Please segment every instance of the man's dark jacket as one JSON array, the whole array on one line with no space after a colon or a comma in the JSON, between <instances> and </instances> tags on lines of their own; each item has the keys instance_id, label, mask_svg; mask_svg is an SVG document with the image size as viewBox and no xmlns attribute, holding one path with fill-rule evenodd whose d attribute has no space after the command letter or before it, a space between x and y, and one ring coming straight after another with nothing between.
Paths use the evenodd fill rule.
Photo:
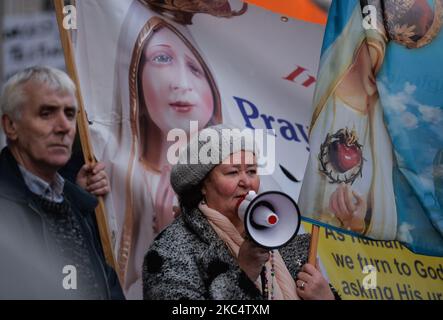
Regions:
<instances>
[{"instance_id":1,"label":"man's dark jacket","mask_svg":"<svg viewBox=\"0 0 443 320\"><path fill-rule=\"evenodd\" d=\"M60 257L54 248L48 226L43 216L41 207L26 185L16 162L7 146L0 154L0 299L82 299L72 290L66 290L70 283L70 272L60 267ZM96 198L71 182L66 181L63 192L64 196L71 204L72 210L80 224L86 241L89 247L90 256L96 278L104 299L124 299L116 274L113 269L106 264L99 238L98 230L94 212L97 202Z\"/></svg>"}]
</instances>

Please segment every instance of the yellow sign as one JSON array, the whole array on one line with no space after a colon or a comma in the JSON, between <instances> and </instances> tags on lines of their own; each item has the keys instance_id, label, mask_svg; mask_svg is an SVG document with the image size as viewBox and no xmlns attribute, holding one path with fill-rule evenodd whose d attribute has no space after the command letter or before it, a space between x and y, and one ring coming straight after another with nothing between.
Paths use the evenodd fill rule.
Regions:
<instances>
[{"instance_id":1,"label":"yellow sign","mask_svg":"<svg viewBox=\"0 0 443 320\"><path fill-rule=\"evenodd\" d=\"M400 243L395 241L374 241L347 235L330 229L320 228L320 234L318 252L321 262L325 268L330 281L339 292L343 300L443 300L443 258L426 256L414 254ZM310 226L305 223L305 229L310 231Z\"/></svg>"}]
</instances>

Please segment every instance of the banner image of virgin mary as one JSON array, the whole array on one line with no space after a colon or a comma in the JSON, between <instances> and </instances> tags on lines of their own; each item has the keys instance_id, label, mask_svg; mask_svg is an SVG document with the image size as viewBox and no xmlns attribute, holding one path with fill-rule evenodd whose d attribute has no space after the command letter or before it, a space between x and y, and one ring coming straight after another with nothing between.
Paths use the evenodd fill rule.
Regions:
<instances>
[{"instance_id":1,"label":"banner image of virgin mary","mask_svg":"<svg viewBox=\"0 0 443 320\"><path fill-rule=\"evenodd\" d=\"M409 0L362 0L345 3L334 3L326 33L314 103L310 136L311 152L300 196L301 212L307 219L351 233L379 240L399 240L416 253L439 256L443 255L443 210L441 206L441 151L443 144L443 120L441 88L437 84L441 83L443 76L441 69L435 68L435 61L441 58L443 43L441 30L443 23L443 0ZM368 25L364 9L371 8L376 14Z\"/></svg>"},{"instance_id":2,"label":"banner image of virgin mary","mask_svg":"<svg viewBox=\"0 0 443 320\"><path fill-rule=\"evenodd\" d=\"M334 62L337 72L333 72L328 68L321 68L314 100L314 111L310 139L311 153L300 197L300 202L303 214L307 217L360 234L380 239L394 239L397 231L397 216L392 181L392 171L393 163L392 146L383 119L375 78L384 60L387 38L386 34L382 26L374 30L363 30L361 12L361 7L357 5L348 23L333 45L323 54L322 65Z\"/></svg>"},{"instance_id":3,"label":"banner image of virgin mary","mask_svg":"<svg viewBox=\"0 0 443 320\"><path fill-rule=\"evenodd\" d=\"M113 110L120 110L122 121L110 130L112 137L106 144L103 157L111 160L110 174L112 186L112 195L107 200L107 208L114 208L117 228L116 239L116 254L124 289L128 298L141 298L141 271L144 254L152 241L174 218L174 207L178 202L169 181L171 165L167 159L168 147L176 141L167 141L168 132L173 129L182 129L190 135L190 121L198 121L198 130L208 126L222 122L222 117L219 92L214 79L207 65L186 34L186 27L155 14L144 4L138 1L134 1L128 11L120 33L117 71L115 91L117 105Z\"/></svg>"}]
</instances>

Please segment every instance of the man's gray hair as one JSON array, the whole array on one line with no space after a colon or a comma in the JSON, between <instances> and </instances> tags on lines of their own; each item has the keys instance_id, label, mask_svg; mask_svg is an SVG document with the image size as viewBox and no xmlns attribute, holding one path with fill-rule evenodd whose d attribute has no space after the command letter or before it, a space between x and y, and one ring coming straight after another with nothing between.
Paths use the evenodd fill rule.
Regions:
<instances>
[{"instance_id":1,"label":"man's gray hair","mask_svg":"<svg viewBox=\"0 0 443 320\"><path fill-rule=\"evenodd\" d=\"M0 103L0 117L5 114L15 119L19 118L20 116L21 107L27 102L27 94L23 89L23 85L31 81L41 84L46 84L53 90L73 95L75 98L76 87L74 83L66 73L60 70L46 66L34 66L21 71L12 76L6 83L3 88Z\"/></svg>"}]
</instances>

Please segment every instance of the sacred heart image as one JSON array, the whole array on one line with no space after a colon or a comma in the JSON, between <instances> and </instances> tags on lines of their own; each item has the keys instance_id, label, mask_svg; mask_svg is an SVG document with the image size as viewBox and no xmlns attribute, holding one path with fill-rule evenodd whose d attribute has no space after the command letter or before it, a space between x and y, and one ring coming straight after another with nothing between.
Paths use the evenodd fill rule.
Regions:
<instances>
[{"instance_id":1,"label":"sacred heart image","mask_svg":"<svg viewBox=\"0 0 443 320\"><path fill-rule=\"evenodd\" d=\"M346 128L338 130L335 134L328 134L320 149L319 159L320 163L319 170L328 177L330 183L341 183L352 184L358 176L362 176L362 170L364 159L362 155L362 145L358 143L358 138L355 131Z\"/></svg>"}]
</instances>

